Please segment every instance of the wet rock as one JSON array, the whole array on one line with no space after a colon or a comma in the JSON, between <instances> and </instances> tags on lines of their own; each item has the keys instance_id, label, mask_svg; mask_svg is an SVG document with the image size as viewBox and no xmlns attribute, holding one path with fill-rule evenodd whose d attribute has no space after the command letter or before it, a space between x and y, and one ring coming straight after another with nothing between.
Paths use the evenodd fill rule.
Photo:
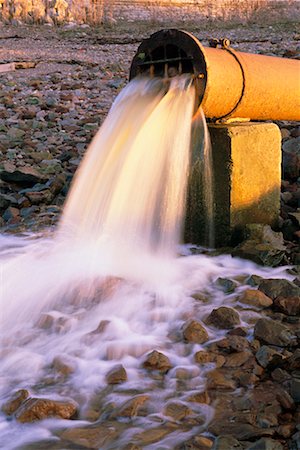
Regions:
<instances>
[{"instance_id":1,"label":"wet rock","mask_svg":"<svg viewBox=\"0 0 300 450\"><path fill-rule=\"evenodd\" d=\"M195 343L202 344L206 342L209 338L208 334L206 330L202 324L195 320L191 320L187 322L186 322L183 327L183 335L185 340L190 343Z\"/></svg>"},{"instance_id":2,"label":"wet rock","mask_svg":"<svg viewBox=\"0 0 300 450\"><path fill-rule=\"evenodd\" d=\"M233 328L240 323L239 314L232 308L223 306L213 310L207 319L207 323L213 325L218 328L223 329L229 329Z\"/></svg>"},{"instance_id":3,"label":"wet rock","mask_svg":"<svg viewBox=\"0 0 300 450\"><path fill-rule=\"evenodd\" d=\"M237 335L227 335L227 337L216 342L217 348L225 350L229 352L240 352L249 350L250 346L248 341L245 337Z\"/></svg>"},{"instance_id":4,"label":"wet rock","mask_svg":"<svg viewBox=\"0 0 300 450\"><path fill-rule=\"evenodd\" d=\"M278 441L270 438L261 438L260 440L254 443L247 447L247 450L284 450L284 448L282 444Z\"/></svg>"},{"instance_id":5,"label":"wet rock","mask_svg":"<svg viewBox=\"0 0 300 450\"><path fill-rule=\"evenodd\" d=\"M162 353L155 350L154 349L147 357L143 364L143 367L149 370L157 370L164 373L168 371L172 366L170 362L169 358Z\"/></svg>"},{"instance_id":6,"label":"wet rock","mask_svg":"<svg viewBox=\"0 0 300 450\"><path fill-rule=\"evenodd\" d=\"M197 368L193 366L189 367L177 367L175 370L175 377L179 380L189 380L198 376L199 376L200 372L199 368Z\"/></svg>"},{"instance_id":7,"label":"wet rock","mask_svg":"<svg viewBox=\"0 0 300 450\"><path fill-rule=\"evenodd\" d=\"M30 422L52 418L70 419L74 417L77 413L77 406L74 402L70 401L58 401L42 398L30 398L23 403L16 413L16 418L19 422L23 423Z\"/></svg>"},{"instance_id":8,"label":"wet rock","mask_svg":"<svg viewBox=\"0 0 300 450\"><path fill-rule=\"evenodd\" d=\"M253 306L259 308L265 308L270 307L273 303L272 299L271 299L262 292L260 290L246 289L248 290L244 291L242 295L238 298L239 302Z\"/></svg>"},{"instance_id":9,"label":"wet rock","mask_svg":"<svg viewBox=\"0 0 300 450\"><path fill-rule=\"evenodd\" d=\"M32 186L37 183L40 183L48 179L35 169L32 167L21 167L17 168L13 165L8 165L4 165L4 169L0 170L0 178L4 181L11 183L15 183L21 186Z\"/></svg>"},{"instance_id":10,"label":"wet rock","mask_svg":"<svg viewBox=\"0 0 300 450\"><path fill-rule=\"evenodd\" d=\"M119 364L115 366L106 374L106 382L109 384L119 384L127 381L127 374L125 368L120 364Z\"/></svg>"},{"instance_id":11,"label":"wet rock","mask_svg":"<svg viewBox=\"0 0 300 450\"><path fill-rule=\"evenodd\" d=\"M210 404L210 397L207 391L200 391L202 392L197 392L192 394L188 399L189 402L193 402L203 404Z\"/></svg>"},{"instance_id":12,"label":"wet rock","mask_svg":"<svg viewBox=\"0 0 300 450\"><path fill-rule=\"evenodd\" d=\"M224 435L222 436L218 436L214 443L213 448L213 450L243 450L244 447L242 445L239 441L232 436L228 435Z\"/></svg>"},{"instance_id":13,"label":"wet rock","mask_svg":"<svg viewBox=\"0 0 300 450\"><path fill-rule=\"evenodd\" d=\"M111 417L127 417L127 418L136 416L141 408L142 408L147 400L149 400L149 395L138 395L134 397L125 402L120 408L113 412Z\"/></svg>"},{"instance_id":14,"label":"wet rock","mask_svg":"<svg viewBox=\"0 0 300 450\"><path fill-rule=\"evenodd\" d=\"M209 450L213 448L213 440L210 438L205 437L207 436L198 435L200 436L195 436L192 438L178 445L173 449L175 450Z\"/></svg>"},{"instance_id":15,"label":"wet rock","mask_svg":"<svg viewBox=\"0 0 300 450\"><path fill-rule=\"evenodd\" d=\"M263 429L257 426L245 423L228 423L228 421L217 422L213 421L209 426L209 431L213 434L217 436L224 435L232 435L235 439L245 441L243 440L254 439L266 435L274 435L274 430L268 429Z\"/></svg>"},{"instance_id":16,"label":"wet rock","mask_svg":"<svg viewBox=\"0 0 300 450\"><path fill-rule=\"evenodd\" d=\"M6 415L10 415L14 414L25 400L29 397L29 393L27 390L23 389L19 390L12 395L11 398L2 405L1 409Z\"/></svg>"},{"instance_id":17,"label":"wet rock","mask_svg":"<svg viewBox=\"0 0 300 450\"><path fill-rule=\"evenodd\" d=\"M237 283L230 279L224 278L218 278L216 281L216 285L221 288L224 293L228 294L233 293L236 287L237 287Z\"/></svg>"},{"instance_id":18,"label":"wet rock","mask_svg":"<svg viewBox=\"0 0 300 450\"><path fill-rule=\"evenodd\" d=\"M74 320L77 320L69 316L63 314L57 311L51 311L48 313L42 313L37 323L37 327L40 328L47 330L52 330L56 332L65 332L70 329L71 326Z\"/></svg>"},{"instance_id":19,"label":"wet rock","mask_svg":"<svg viewBox=\"0 0 300 450\"><path fill-rule=\"evenodd\" d=\"M262 367L267 368L268 366L272 366L275 367L278 363L282 361L283 359L282 355L278 352L270 347L265 345L263 345L257 352L255 356L258 362Z\"/></svg>"},{"instance_id":20,"label":"wet rock","mask_svg":"<svg viewBox=\"0 0 300 450\"><path fill-rule=\"evenodd\" d=\"M263 278L257 275L252 275L247 278L246 283L250 286L254 287L258 286Z\"/></svg>"},{"instance_id":21,"label":"wet rock","mask_svg":"<svg viewBox=\"0 0 300 450\"><path fill-rule=\"evenodd\" d=\"M252 355L253 354L248 351L243 351L245 352L241 352L233 353L227 357L226 356L226 361L224 367L229 367L234 368L242 366Z\"/></svg>"},{"instance_id":22,"label":"wet rock","mask_svg":"<svg viewBox=\"0 0 300 450\"><path fill-rule=\"evenodd\" d=\"M247 336L248 332L247 328L245 327L237 327L235 328L230 330L227 334L229 336L238 336L243 337Z\"/></svg>"},{"instance_id":23,"label":"wet rock","mask_svg":"<svg viewBox=\"0 0 300 450\"><path fill-rule=\"evenodd\" d=\"M176 421L181 421L192 414L192 410L189 407L182 403L178 402L171 402L166 405L164 409L163 414L170 417Z\"/></svg>"},{"instance_id":24,"label":"wet rock","mask_svg":"<svg viewBox=\"0 0 300 450\"><path fill-rule=\"evenodd\" d=\"M217 368L218 368L222 367L225 363L226 360L224 356L212 352L202 351L197 351L194 357L196 363L200 364L215 363Z\"/></svg>"},{"instance_id":25,"label":"wet rock","mask_svg":"<svg viewBox=\"0 0 300 450\"><path fill-rule=\"evenodd\" d=\"M142 450L142 448L136 444L132 443L129 443L123 447L120 448L120 450Z\"/></svg>"},{"instance_id":26,"label":"wet rock","mask_svg":"<svg viewBox=\"0 0 300 450\"><path fill-rule=\"evenodd\" d=\"M299 316L300 314L300 296L286 297L278 296L274 301L274 307L279 311L287 315L292 316Z\"/></svg>"},{"instance_id":27,"label":"wet rock","mask_svg":"<svg viewBox=\"0 0 300 450\"><path fill-rule=\"evenodd\" d=\"M134 436L134 439L137 440L140 445L144 446L152 444L158 442L163 439L163 438L169 434L174 431L174 427L170 425L165 425L146 430L139 433Z\"/></svg>"},{"instance_id":28,"label":"wet rock","mask_svg":"<svg viewBox=\"0 0 300 450\"><path fill-rule=\"evenodd\" d=\"M273 300L278 297L288 298L289 297L295 297L300 296L300 288L292 282L285 279L266 279L261 281L258 289Z\"/></svg>"},{"instance_id":29,"label":"wet rock","mask_svg":"<svg viewBox=\"0 0 300 450\"><path fill-rule=\"evenodd\" d=\"M225 390L229 389L231 390L236 388L236 384L234 380L231 378L229 374L221 372L219 368L215 370L211 371L207 374L207 388L210 389L221 389L221 390L225 389Z\"/></svg>"},{"instance_id":30,"label":"wet rock","mask_svg":"<svg viewBox=\"0 0 300 450\"><path fill-rule=\"evenodd\" d=\"M259 264L275 267L281 263L285 256L286 248L284 244L282 233L274 232L269 225L255 224L250 224L245 227L245 240L233 250L232 254L239 257L249 259Z\"/></svg>"},{"instance_id":31,"label":"wet rock","mask_svg":"<svg viewBox=\"0 0 300 450\"><path fill-rule=\"evenodd\" d=\"M38 212L39 208L36 206L33 206L29 207L25 207L20 210L20 213L21 217L26 219L27 218L33 215L33 213Z\"/></svg>"},{"instance_id":32,"label":"wet rock","mask_svg":"<svg viewBox=\"0 0 300 450\"><path fill-rule=\"evenodd\" d=\"M55 371L65 377L68 377L73 374L76 370L76 365L72 359L66 356L58 356L53 359L52 366Z\"/></svg>"},{"instance_id":33,"label":"wet rock","mask_svg":"<svg viewBox=\"0 0 300 450\"><path fill-rule=\"evenodd\" d=\"M107 422L107 423L100 424L84 427L69 428L60 433L60 438L73 443L74 444L84 447L84 448L97 449L106 447L110 443L112 443L119 433L119 430L122 429L121 424Z\"/></svg>"},{"instance_id":34,"label":"wet rock","mask_svg":"<svg viewBox=\"0 0 300 450\"><path fill-rule=\"evenodd\" d=\"M269 319L262 318L258 320L254 328L254 336L260 341L267 344L280 346L284 347L295 344L295 336L291 332L288 327L280 323L280 322Z\"/></svg>"}]
</instances>

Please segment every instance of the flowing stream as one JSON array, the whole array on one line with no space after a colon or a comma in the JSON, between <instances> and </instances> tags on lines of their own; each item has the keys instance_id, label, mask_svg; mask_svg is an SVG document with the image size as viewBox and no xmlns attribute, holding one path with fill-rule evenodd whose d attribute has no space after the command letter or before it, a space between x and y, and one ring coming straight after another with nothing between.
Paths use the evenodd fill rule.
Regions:
<instances>
[{"instance_id":1,"label":"flowing stream","mask_svg":"<svg viewBox=\"0 0 300 450\"><path fill-rule=\"evenodd\" d=\"M200 370L192 355L203 346L196 344L186 344L180 337L180 331L186 319L193 318L202 321L214 307L225 304L230 305L245 287L241 281L251 275L286 277L282 268L274 270L261 268L250 262L223 256L213 257L203 254L193 246L179 246L183 219L190 153L191 127L195 94L189 76L174 78L168 90L163 81L142 79L132 81L119 95L103 125L94 139L75 178L58 229L38 235L29 234L21 236L0 235L1 289L0 293L1 335L0 392L2 404L17 389L28 389L32 396L59 399L71 398L79 404L79 420L67 421L53 419L27 424L19 424L15 419L0 415L0 448L6 450L21 449L27 443L45 440L57 442L57 429L90 423L92 418L89 412L91 403L107 386L106 373L120 362L126 369L128 380L101 400L104 418L112 403L117 406L135 393L147 393L151 399L148 415L138 418L114 442L102 448L120 449L139 431L148 429L165 418L162 412L164 404L175 398L185 404L190 394L205 388L205 370ZM148 353L155 349L161 351L171 360L172 368L163 379L149 376L142 365ZM181 433L182 437L204 430L213 413L212 406L194 403L193 411L201 420L196 421L190 432ZM215 285L218 277L236 278L237 288L235 294L227 295ZM179 440L178 430L164 439L160 448L172 449ZM56 372L54 361L58 358L71 368L67 378ZM207 326L210 341L224 333ZM241 324L249 328L249 312L241 311ZM179 370L187 374L182 389L178 380ZM201 292L206 298L205 303L192 297ZM142 447L149 450L158 448L156 443Z\"/></svg>"}]
</instances>

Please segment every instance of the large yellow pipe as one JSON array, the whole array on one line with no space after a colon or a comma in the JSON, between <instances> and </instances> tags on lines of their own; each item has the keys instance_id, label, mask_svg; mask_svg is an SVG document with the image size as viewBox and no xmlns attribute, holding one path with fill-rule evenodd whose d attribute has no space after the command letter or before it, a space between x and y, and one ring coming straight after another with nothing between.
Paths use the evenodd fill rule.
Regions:
<instances>
[{"instance_id":1,"label":"large yellow pipe","mask_svg":"<svg viewBox=\"0 0 300 450\"><path fill-rule=\"evenodd\" d=\"M159 76L171 75L181 71L193 73L195 77L198 95L198 102L203 108L206 117L216 120L225 120L233 118L245 118L253 120L300 120L300 61L289 59L237 52L229 47L217 48L209 48L203 47L197 38L191 34L183 31L171 29L157 32L142 42L132 62L130 77L132 78L140 73L148 73Z\"/></svg>"}]
</instances>

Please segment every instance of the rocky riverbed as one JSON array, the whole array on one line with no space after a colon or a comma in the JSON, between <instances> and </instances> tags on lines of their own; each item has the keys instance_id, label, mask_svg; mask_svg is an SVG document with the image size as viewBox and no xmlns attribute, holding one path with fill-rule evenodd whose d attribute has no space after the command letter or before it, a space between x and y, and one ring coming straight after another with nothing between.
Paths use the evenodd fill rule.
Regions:
<instances>
[{"instance_id":1,"label":"rocky riverbed","mask_svg":"<svg viewBox=\"0 0 300 450\"><path fill-rule=\"evenodd\" d=\"M11 386L2 403L2 412L8 424L20 423L19 433L27 434L26 443L9 447L19 449L156 449L202 449L295 450L300 448L300 321L300 246L299 176L300 160L300 129L297 123L280 122L283 158L282 203L281 219L277 230L255 225L248 227L246 240L230 252L270 266L295 265L285 270L279 266L274 272L251 265L246 267L227 256L215 263L219 272L202 283L193 282L186 294L188 305L175 320L164 341L142 352L135 351L136 362L119 363L114 349L100 388L88 397L75 389L79 355L50 355L39 379L33 384ZM135 29L120 25L118 29L92 29L86 26L65 28L8 26L0 28L0 62L31 61L36 67L0 74L0 186L1 232L6 235L48 229L57 223L72 179L89 143L104 119L114 98L127 81L130 62L141 39L162 26L139 24ZM205 43L212 37L229 37L237 50L300 59L300 30L285 24L222 27L188 23L185 28L192 31ZM84 320L86 311L49 314L40 317L35 329L42 335L62 335L75 321ZM81 338L91 346L107 337L111 331L109 321L104 319ZM50 436L42 438L36 424L48 418L66 420L52 423ZM20 346L37 338L35 334L20 336ZM224 273L224 265L240 265L241 271L232 266ZM31 440L27 437L28 426L32 426ZM192 248L195 258L201 250Z\"/></svg>"}]
</instances>

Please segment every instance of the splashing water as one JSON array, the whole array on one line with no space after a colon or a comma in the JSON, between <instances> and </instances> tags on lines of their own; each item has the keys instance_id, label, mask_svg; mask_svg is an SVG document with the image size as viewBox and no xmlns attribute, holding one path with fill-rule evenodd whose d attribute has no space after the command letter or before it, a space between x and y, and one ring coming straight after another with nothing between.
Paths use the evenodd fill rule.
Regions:
<instances>
[{"instance_id":1,"label":"splashing water","mask_svg":"<svg viewBox=\"0 0 300 450\"><path fill-rule=\"evenodd\" d=\"M80 425L92 419L88 413L91 402L97 393L105 391L107 396L102 399L104 417L112 402L118 405L130 397L130 392L148 393L151 398L148 417L138 418L114 444L102 448L121 448L137 430L148 429L164 417L161 411L168 400L175 398L185 404L192 392L202 390L205 384L205 370L200 371L192 355L202 347L198 344L184 344L177 334L188 317L202 320L215 305L233 303L235 294L228 297L214 286L217 277L245 277L249 274L268 275L270 271L228 256L212 258L202 255L192 255L188 248L182 248L185 257L175 258L176 246L179 242L184 209L194 97L194 89L188 77L175 78L167 92L164 84L157 80L134 80L122 91L90 147L77 175L57 231L47 236L28 235L22 237L0 236L1 290L0 294L1 336L0 395L2 399L16 389L27 388L34 396L57 398L71 397L80 404ZM7 450L17 449L27 442L56 438L53 430L74 426L77 422L49 421L22 426L13 421L7 422L4 415L0 419L0 448ZM165 377L165 382L147 375L142 367L147 351L160 350L170 358L172 368ZM127 369L128 381L115 391L106 392L105 375L118 361ZM204 429L213 411L208 405L193 404L194 414L203 418L190 433L195 434ZM59 357L72 368L69 378L62 378L55 370L54 362ZM164 442L164 448L173 448L179 438L175 431ZM194 300L192 293L206 291L208 301L204 303ZM209 339L214 339L223 332L208 328ZM272 277L286 276L282 269L272 270ZM247 327L247 313L241 313L242 323ZM181 371L186 374L180 385L177 374ZM158 446L149 444L143 448L154 450ZM244 287L238 282L238 294ZM181 432L181 439L189 433Z\"/></svg>"}]
</instances>

